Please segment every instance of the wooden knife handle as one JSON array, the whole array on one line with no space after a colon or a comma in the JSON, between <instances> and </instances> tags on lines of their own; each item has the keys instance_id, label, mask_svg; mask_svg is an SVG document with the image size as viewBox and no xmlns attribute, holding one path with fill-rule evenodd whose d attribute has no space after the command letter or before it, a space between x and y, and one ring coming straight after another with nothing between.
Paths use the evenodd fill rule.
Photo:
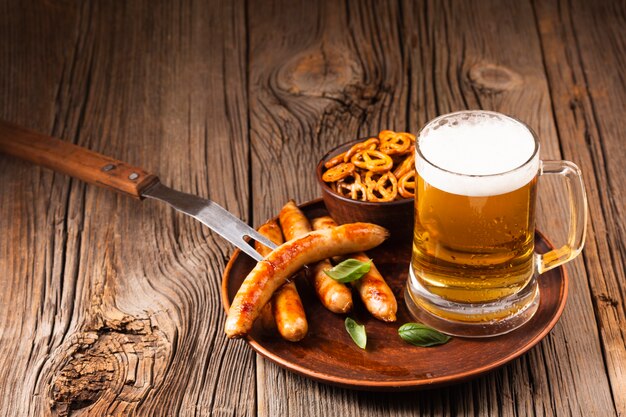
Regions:
<instances>
[{"instance_id":1,"label":"wooden knife handle","mask_svg":"<svg viewBox=\"0 0 626 417\"><path fill-rule=\"evenodd\" d=\"M38 133L4 121L0 120L0 152L8 154L90 183L141 199L143 190L158 181L157 177L141 169L84 148L53 137Z\"/></svg>"}]
</instances>

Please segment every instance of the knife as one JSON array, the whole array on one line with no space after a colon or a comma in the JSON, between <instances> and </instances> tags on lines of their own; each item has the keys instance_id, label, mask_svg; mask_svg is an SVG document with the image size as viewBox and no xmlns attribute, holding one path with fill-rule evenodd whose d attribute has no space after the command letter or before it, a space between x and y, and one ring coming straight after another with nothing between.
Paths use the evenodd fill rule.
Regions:
<instances>
[{"instance_id":1,"label":"knife","mask_svg":"<svg viewBox=\"0 0 626 417\"><path fill-rule=\"evenodd\" d=\"M0 152L22 159L101 187L110 189L141 200L147 198L165 202L175 209L196 219L259 262L263 258L244 238L249 237L272 249L276 248L275 244L219 205L210 200L175 190L163 185L157 177L139 168L59 139L32 131L5 121L0 120Z\"/></svg>"}]
</instances>

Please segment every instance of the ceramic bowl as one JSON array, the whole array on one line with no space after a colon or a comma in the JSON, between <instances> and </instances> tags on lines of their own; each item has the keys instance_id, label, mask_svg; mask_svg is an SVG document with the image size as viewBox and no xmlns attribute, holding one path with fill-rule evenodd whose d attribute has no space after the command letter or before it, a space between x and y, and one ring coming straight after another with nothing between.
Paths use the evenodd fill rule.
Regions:
<instances>
[{"instance_id":1,"label":"ceramic bowl","mask_svg":"<svg viewBox=\"0 0 626 417\"><path fill-rule=\"evenodd\" d=\"M410 198L397 200L389 202L370 202L354 200L337 194L329 185L322 180L322 176L325 171L324 163L337 155L348 150L353 145L366 139L359 139L341 145L329 151L317 164L316 173L317 180L321 188L323 201L329 213L337 223L341 224L355 222L367 222L380 225L390 230L390 240L397 241L410 241L413 233L414 213L414 199Z\"/></svg>"}]
</instances>

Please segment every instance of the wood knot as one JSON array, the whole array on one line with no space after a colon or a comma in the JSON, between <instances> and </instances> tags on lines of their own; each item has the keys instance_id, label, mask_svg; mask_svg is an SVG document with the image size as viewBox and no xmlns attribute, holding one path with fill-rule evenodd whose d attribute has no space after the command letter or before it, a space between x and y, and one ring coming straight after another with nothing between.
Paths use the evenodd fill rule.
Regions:
<instances>
[{"instance_id":1,"label":"wood knot","mask_svg":"<svg viewBox=\"0 0 626 417\"><path fill-rule=\"evenodd\" d=\"M278 88L291 94L318 97L332 97L341 94L347 86L359 79L358 68L355 61L335 48L322 46L317 50L305 52L297 55L285 64L278 72L276 81Z\"/></svg>"},{"instance_id":2,"label":"wood knot","mask_svg":"<svg viewBox=\"0 0 626 417\"><path fill-rule=\"evenodd\" d=\"M119 364L116 360L111 361L111 353L102 343L98 343L99 337L96 333L84 333L76 339L71 360L62 368L56 377L52 386L52 397L61 415L67 415L70 411L86 407L94 403L106 389L110 387L115 375L119 370Z\"/></svg>"},{"instance_id":3,"label":"wood knot","mask_svg":"<svg viewBox=\"0 0 626 417\"><path fill-rule=\"evenodd\" d=\"M617 300L610 296L605 294L600 294L599 296L598 294L598 299L604 303L609 305L612 307L616 307L620 304L619 303Z\"/></svg>"},{"instance_id":4,"label":"wood knot","mask_svg":"<svg viewBox=\"0 0 626 417\"><path fill-rule=\"evenodd\" d=\"M51 405L58 415L66 416L77 410L92 406L108 393L115 393L118 400L131 404L138 404L150 389L162 376L163 362L170 349L170 344L165 335L154 326L149 318L138 318L121 314L113 314L108 318L97 317L83 332L75 334L59 351L58 366L52 377L50 391Z\"/></svg>"},{"instance_id":5,"label":"wood knot","mask_svg":"<svg viewBox=\"0 0 626 417\"><path fill-rule=\"evenodd\" d=\"M472 85L481 92L488 93L497 93L517 88L523 82L521 75L506 67L494 64L489 64L481 63L473 66L469 71L469 79Z\"/></svg>"}]
</instances>

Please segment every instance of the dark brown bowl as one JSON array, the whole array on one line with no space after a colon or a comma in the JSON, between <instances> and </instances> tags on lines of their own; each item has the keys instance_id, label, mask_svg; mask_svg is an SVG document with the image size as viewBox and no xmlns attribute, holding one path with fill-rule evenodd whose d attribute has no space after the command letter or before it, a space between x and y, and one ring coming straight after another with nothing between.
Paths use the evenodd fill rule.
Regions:
<instances>
[{"instance_id":1,"label":"dark brown bowl","mask_svg":"<svg viewBox=\"0 0 626 417\"><path fill-rule=\"evenodd\" d=\"M321 179L325 170L324 163L333 157L348 150L353 145L367 139L359 139L339 146L329 151L317 164L316 173L317 180L321 188L323 201L331 217L339 224L355 222L367 222L377 224L386 228L390 231L390 240L397 241L411 241L413 232L414 216L413 210L414 199L404 199L388 202L366 202L349 199L336 193Z\"/></svg>"}]
</instances>

